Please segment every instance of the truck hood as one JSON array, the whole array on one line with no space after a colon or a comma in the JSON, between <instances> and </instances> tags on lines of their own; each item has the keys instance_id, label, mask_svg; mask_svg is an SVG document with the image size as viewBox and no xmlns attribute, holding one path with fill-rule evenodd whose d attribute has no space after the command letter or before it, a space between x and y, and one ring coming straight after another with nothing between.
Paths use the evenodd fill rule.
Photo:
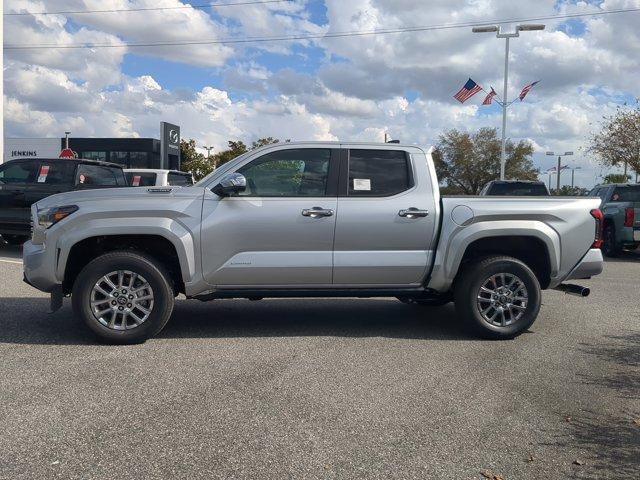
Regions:
<instances>
[{"instance_id":1,"label":"truck hood","mask_svg":"<svg viewBox=\"0 0 640 480\"><path fill-rule=\"evenodd\" d=\"M95 189L68 192L52 195L35 203L38 209L66 205L77 205L81 208L83 204L91 204L94 208L99 205L106 210L111 206L127 204L131 210L139 206L151 202L156 206L160 204L172 205L181 200L201 198L205 189L196 187L176 187L131 187Z\"/></svg>"}]
</instances>

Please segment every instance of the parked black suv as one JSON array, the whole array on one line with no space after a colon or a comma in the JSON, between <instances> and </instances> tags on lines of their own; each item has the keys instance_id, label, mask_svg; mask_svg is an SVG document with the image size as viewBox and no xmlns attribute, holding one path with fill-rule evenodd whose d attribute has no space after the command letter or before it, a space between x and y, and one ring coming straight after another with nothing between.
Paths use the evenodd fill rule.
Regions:
<instances>
[{"instance_id":1,"label":"parked black suv","mask_svg":"<svg viewBox=\"0 0 640 480\"><path fill-rule=\"evenodd\" d=\"M118 187L127 187L127 182L121 165L80 159L62 159L58 158L40 159L20 159L12 160L0 165L0 234L7 243L17 245L27 240L30 234L30 209L32 204L48 196L73 190Z\"/></svg>"},{"instance_id":2,"label":"parked black suv","mask_svg":"<svg viewBox=\"0 0 640 480\"><path fill-rule=\"evenodd\" d=\"M544 182L538 181L512 180L495 180L487 183L480 192L480 195L487 196L549 196L550 194Z\"/></svg>"}]
</instances>

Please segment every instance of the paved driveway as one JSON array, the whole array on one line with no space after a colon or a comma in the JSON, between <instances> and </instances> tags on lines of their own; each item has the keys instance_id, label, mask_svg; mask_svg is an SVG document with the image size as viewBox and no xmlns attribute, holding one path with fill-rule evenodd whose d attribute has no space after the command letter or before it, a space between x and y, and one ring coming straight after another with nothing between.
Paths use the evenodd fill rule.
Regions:
<instances>
[{"instance_id":1,"label":"paved driveway","mask_svg":"<svg viewBox=\"0 0 640 480\"><path fill-rule=\"evenodd\" d=\"M489 471L506 479L640 479L640 255L607 262L604 274L584 283L593 289L587 300L552 291L544 293L544 306L531 331L512 341L495 342L470 339L460 328L453 306L430 308L405 305L393 299L226 300L207 303L179 300L173 320L161 335L143 345L117 347L97 345L73 319L68 300L57 314L47 315L47 297L22 283L18 250L0 249L0 479L95 478L251 478L474 479Z\"/></svg>"}]
</instances>

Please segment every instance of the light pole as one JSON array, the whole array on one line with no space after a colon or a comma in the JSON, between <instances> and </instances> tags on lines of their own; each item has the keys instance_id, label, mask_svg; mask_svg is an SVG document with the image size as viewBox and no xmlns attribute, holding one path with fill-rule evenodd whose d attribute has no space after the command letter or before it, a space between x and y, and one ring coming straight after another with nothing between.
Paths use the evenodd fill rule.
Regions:
<instances>
[{"instance_id":1,"label":"light pole","mask_svg":"<svg viewBox=\"0 0 640 480\"><path fill-rule=\"evenodd\" d=\"M557 165L557 184L556 195L560 195L560 174L563 167L562 168L561 162L561 158L564 156L572 156L573 152L572 151L568 151L563 154L558 154ZM546 154L548 156L555 156L556 154L555 152L547 151Z\"/></svg>"},{"instance_id":2,"label":"light pole","mask_svg":"<svg viewBox=\"0 0 640 480\"><path fill-rule=\"evenodd\" d=\"M69 147L69 135L72 133L69 131L65 131L65 149L68 149Z\"/></svg>"},{"instance_id":3,"label":"light pole","mask_svg":"<svg viewBox=\"0 0 640 480\"><path fill-rule=\"evenodd\" d=\"M204 146L203 148L207 150L207 161L210 161L210 151L215 147L211 146ZM216 167L216 165L213 165L214 170Z\"/></svg>"},{"instance_id":4,"label":"light pole","mask_svg":"<svg viewBox=\"0 0 640 480\"><path fill-rule=\"evenodd\" d=\"M574 178L575 170L581 169L581 167L579 166L576 166L572 167L566 167L569 168L572 172L571 183L571 187L574 188Z\"/></svg>"},{"instance_id":5,"label":"light pole","mask_svg":"<svg viewBox=\"0 0 640 480\"><path fill-rule=\"evenodd\" d=\"M471 28L473 33L487 33L496 32L496 38L505 38L504 82L502 104L503 117L502 122L502 138L500 164L500 180L505 180L506 152L506 136L507 108L509 103L507 99L508 89L509 43L511 38L519 37L521 31L529 31L544 30L545 25L541 24L520 24L516 26L515 32L503 32L502 27L498 25L475 27Z\"/></svg>"}]
</instances>

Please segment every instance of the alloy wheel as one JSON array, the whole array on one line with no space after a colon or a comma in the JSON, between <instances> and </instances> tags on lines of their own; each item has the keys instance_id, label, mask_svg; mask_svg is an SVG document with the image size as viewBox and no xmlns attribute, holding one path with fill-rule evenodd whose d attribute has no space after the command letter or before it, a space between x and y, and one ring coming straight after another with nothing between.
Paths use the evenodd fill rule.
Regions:
<instances>
[{"instance_id":1,"label":"alloy wheel","mask_svg":"<svg viewBox=\"0 0 640 480\"><path fill-rule=\"evenodd\" d=\"M514 324L523 316L527 309L528 299L528 294L527 289L523 281L516 275L509 273L497 273L486 279L481 285L477 295L477 308L483 320L491 325L495 327L505 327Z\"/></svg>"},{"instance_id":2,"label":"alloy wheel","mask_svg":"<svg viewBox=\"0 0 640 480\"><path fill-rule=\"evenodd\" d=\"M154 303L154 292L147 280L137 273L127 270L116 270L105 275L96 282L91 291L90 305L94 318L103 325L114 330L128 330L138 327L148 319L152 312Z\"/></svg>"}]
</instances>

